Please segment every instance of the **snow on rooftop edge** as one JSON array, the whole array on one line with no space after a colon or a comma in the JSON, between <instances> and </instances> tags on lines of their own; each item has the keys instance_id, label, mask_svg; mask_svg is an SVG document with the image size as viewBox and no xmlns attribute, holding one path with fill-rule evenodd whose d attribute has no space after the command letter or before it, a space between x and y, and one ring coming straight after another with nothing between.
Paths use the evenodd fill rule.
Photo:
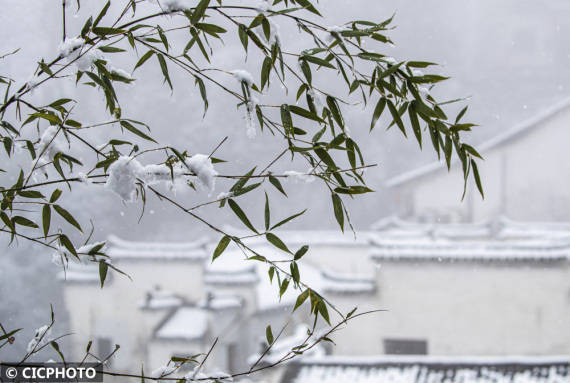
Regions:
<instances>
[{"instance_id":1,"label":"snow on rooftop edge","mask_svg":"<svg viewBox=\"0 0 570 383\"><path fill-rule=\"evenodd\" d=\"M346 355L327 355L327 356L315 358L306 358L298 361L300 364L363 365L388 364L469 364L479 365L483 364L487 365L498 364L541 364L570 363L570 355L527 356L523 355L495 356L468 355L464 356L426 355L364 355L360 356Z\"/></svg>"},{"instance_id":2,"label":"snow on rooftop edge","mask_svg":"<svg viewBox=\"0 0 570 383\"><path fill-rule=\"evenodd\" d=\"M208 326L208 318L206 310L196 307L188 307L184 306L179 308L166 318L164 322L159 325L155 331L155 337L164 340L175 340L179 339L184 340L197 340L202 338L206 333Z\"/></svg>"}]
</instances>

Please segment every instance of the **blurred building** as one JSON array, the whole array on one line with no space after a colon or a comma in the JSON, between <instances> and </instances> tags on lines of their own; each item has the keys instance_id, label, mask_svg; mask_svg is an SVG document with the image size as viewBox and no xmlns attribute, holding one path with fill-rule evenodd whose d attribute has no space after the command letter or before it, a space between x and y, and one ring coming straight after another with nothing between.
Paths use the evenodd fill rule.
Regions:
<instances>
[{"instance_id":1,"label":"blurred building","mask_svg":"<svg viewBox=\"0 0 570 383\"><path fill-rule=\"evenodd\" d=\"M570 315L570 225L560 223L546 224L517 223L504 218L476 224L436 224L414 223L391 217L379 221L370 231L359 233L356 241L351 235L338 232L280 232L280 236L293 250L308 243L311 251L300 261L301 279L334 303L336 308L345 314L358 305L359 311L384 308L388 311L360 317L331 336L337 346L322 343L307 354L326 360L325 354L371 356L378 355L499 356L520 355L533 356L570 355L570 333L567 328ZM279 302L276 283L270 284L265 263L246 260L238 249L229 249L212 264L209 257L216 242L201 241L181 244L130 242L111 237L109 252L115 265L130 273L133 282L115 273L104 289L100 288L97 267L72 265L67 271L65 292L74 338L74 357L81 357L88 340L94 340L93 354L103 357L111 352L115 343L122 348L112 360L114 369L139 371L142 362L147 373L166 363L174 356L187 356L207 352L214 340L219 339L206 367L211 371L238 372L247 370L264 353L265 326L270 324L276 333L286 324L285 332L257 365L272 364L301 344L312 321L305 307L291 315L298 291L289 290ZM252 238L247 244L270 259L284 260L283 255L260 238ZM287 381L292 373L280 367L264 375L266 381ZM331 313L333 324L341 318Z\"/></svg>"},{"instance_id":2,"label":"blurred building","mask_svg":"<svg viewBox=\"0 0 570 383\"><path fill-rule=\"evenodd\" d=\"M518 220L527 221L570 221L570 195L567 191L569 186L570 161L566 160L570 138L570 99L567 99L536 115L530 120L498 133L493 139L476 147L486 160L478 162L485 193L485 200L481 199L471 178L468 183L465 201L459 203L463 192L463 176L461 166L457 159L453 161L449 174L444 160L430 164L395 177L387 181L386 185L391 188L398 214L402 217L423 221L464 222L474 222L502 215Z\"/></svg>"}]
</instances>

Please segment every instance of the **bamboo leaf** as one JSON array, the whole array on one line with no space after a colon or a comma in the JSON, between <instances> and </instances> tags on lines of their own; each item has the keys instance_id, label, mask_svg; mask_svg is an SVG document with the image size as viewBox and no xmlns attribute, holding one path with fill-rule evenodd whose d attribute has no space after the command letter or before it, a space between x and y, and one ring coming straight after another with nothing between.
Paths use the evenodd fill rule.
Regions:
<instances>
[{"instance_id":1,"label":"bamboo leaf","mask_svg":"<svg viewBox=\"0 0 570 383\"><path fill-rule=\"evenodd\" d=\"M69 212L62 207L58 205L53 205L54 210L69 223L74 226L80 231L82 231L82 229L80 225Z\"/></svg>"},{"instance_id":2,"label":"bamboo leaf","mask_svg":"<svg viewBox=\"0 0 570 383\"><path fill-rule=\"evenodd\" d=\"M241 220L244 225L256 233L258 233L258 232L254 227L248 218L245 213L233 199L229 199L228 204L237 217Z\"/></svg>"}]
</instances>

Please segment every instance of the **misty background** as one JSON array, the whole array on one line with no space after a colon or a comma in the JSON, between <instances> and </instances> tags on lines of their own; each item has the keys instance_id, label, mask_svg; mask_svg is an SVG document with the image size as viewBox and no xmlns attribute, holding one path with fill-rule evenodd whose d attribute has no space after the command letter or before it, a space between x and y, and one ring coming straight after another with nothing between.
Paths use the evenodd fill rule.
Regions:
<instances>
[{"instance_id":1,"label":"misty background","mask_svg":"<svg viewBox=\"0 0 570 383\"><path fill-rule=\"evenodd\" d=\"M466 136L466 142L476 145L533 116L570 94L570 3L564 0L537 1L441 0L422 2L408 0L378 2L330 0L321 4L324 25L338 25L353 19L385 20L395 13L395 29L388 34L396 46L379 46L380 52L402 60L432 61L442 64L434 71L452 78L436 87L435 96L440 100L469 97L467 120L481 125ZM212 87L208 87L210 107L204 119L202 101L193 82L171 66L174 89L173 93L164 83L154 62L135 72L134 77L142 80L118 90L125 116L149 123L154 137L161 143L187 148L194 153L209 153L225 135L229 137L215 156L232 162L215 166L222 174L243 174L256 163L267 164L284 147L266 132L252 140L246 137L242 110L236 110L235 101ZM54 276L60 270L51 263L51 253L23 242L8 246L7 238L1 238L3 261L0 271L0 321L6 327L25 327L21 351L34 328L50 319L47 302L53 302L59 328L65 331L65 322L60 283ZM367 163L379 165L367 172L367 182L377 192L357 198L349 204L352 221L357 230L368 228L373 222L392 213L390 194L382 185L386 179L435 160L436 156L428 144L421 153L414 139L405 140L396 128L385 132L386 120L380 120L372 134L368 133L372 111L370 106L342 107L351 133L360 144ZM94 240L102 240L111 232L130 240L190 240L209 233L204 227L152 198L147 205L145 214L139 223L140 204L123 204L117 196L98 187L79 185L66 202L78 208L72 212L83 224L92 219L95 227ZM57 47L61 39L61 0L3 0L0 16L0 56L19 48L18 53L0 60L0 74L9 76L21 84L27 81L41 58L51 59L57 55ZM290 184L290 199L272 196L272 214L284 217L307 207L307 213L289 228L337 228L328 194L308 191L314 187L325 188L316 184ZM102 95L94 90L63 79L35 92L34 100L53 100L64 95L77 95L82 104L75 111L84 123L104 121ZM258 74L261 62L252 54L244 64L243 48L232 35L223 47L216 43L213 63L228 70L244 68ZM75 3L69 8L68 35L76 35L87 17L98 12L103 2L82 0L80 11L75 15ZM237 224L236 218L213 205L200 213L218 223ZM303 49L295 39L298 33L293 25L281 25L281 33L286 47L292 51ZM101 143L122 136L115 126L88 133ZM262 220L262 202L248 196L239 203L249 211L257 211L254 222ZM116 58L117 66L130 72L136 61L132 55L126 54ZM305 171L304 165L284 161L275 170ZM268 99L284 97L274 80ZM228 184L219 181L214 194L228 190ZM344 84L339 76L337 94L345 96ZM181 199L199 198L196 193L181 192ZM235 86L235 80L228 76L224 83ZM290 87L289 98L296 93L296 87ZM175 38L171 45L181 49ZM0 358L9 356L3 348Z\"/></svg>"}]
</instances>

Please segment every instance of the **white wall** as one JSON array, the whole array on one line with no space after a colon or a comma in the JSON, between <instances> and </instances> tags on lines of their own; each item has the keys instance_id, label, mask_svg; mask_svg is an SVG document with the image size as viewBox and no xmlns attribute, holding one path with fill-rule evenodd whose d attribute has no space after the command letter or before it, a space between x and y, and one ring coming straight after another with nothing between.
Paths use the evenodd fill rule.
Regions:
<instances>
[{"instance_id":1,"label":"white wall","mask_svg":"<svg viewBox=\"0 0 570 383\"><path fill-rule=\"evenodd\" d=\"M472 262L438 263L382 262L377 277L379 294L372 304L389 311L370 315L356 321L334 337L340 347L335 352L342 354L360 353L371 354L384 352L382 342L384 338L424 339L428 341L428 353L438 355L553 355L570 354L570 333L567 328L570 315L570 270L568 263L535 265L516 263L478 263Z\"/></svg>"}]
</instances>

